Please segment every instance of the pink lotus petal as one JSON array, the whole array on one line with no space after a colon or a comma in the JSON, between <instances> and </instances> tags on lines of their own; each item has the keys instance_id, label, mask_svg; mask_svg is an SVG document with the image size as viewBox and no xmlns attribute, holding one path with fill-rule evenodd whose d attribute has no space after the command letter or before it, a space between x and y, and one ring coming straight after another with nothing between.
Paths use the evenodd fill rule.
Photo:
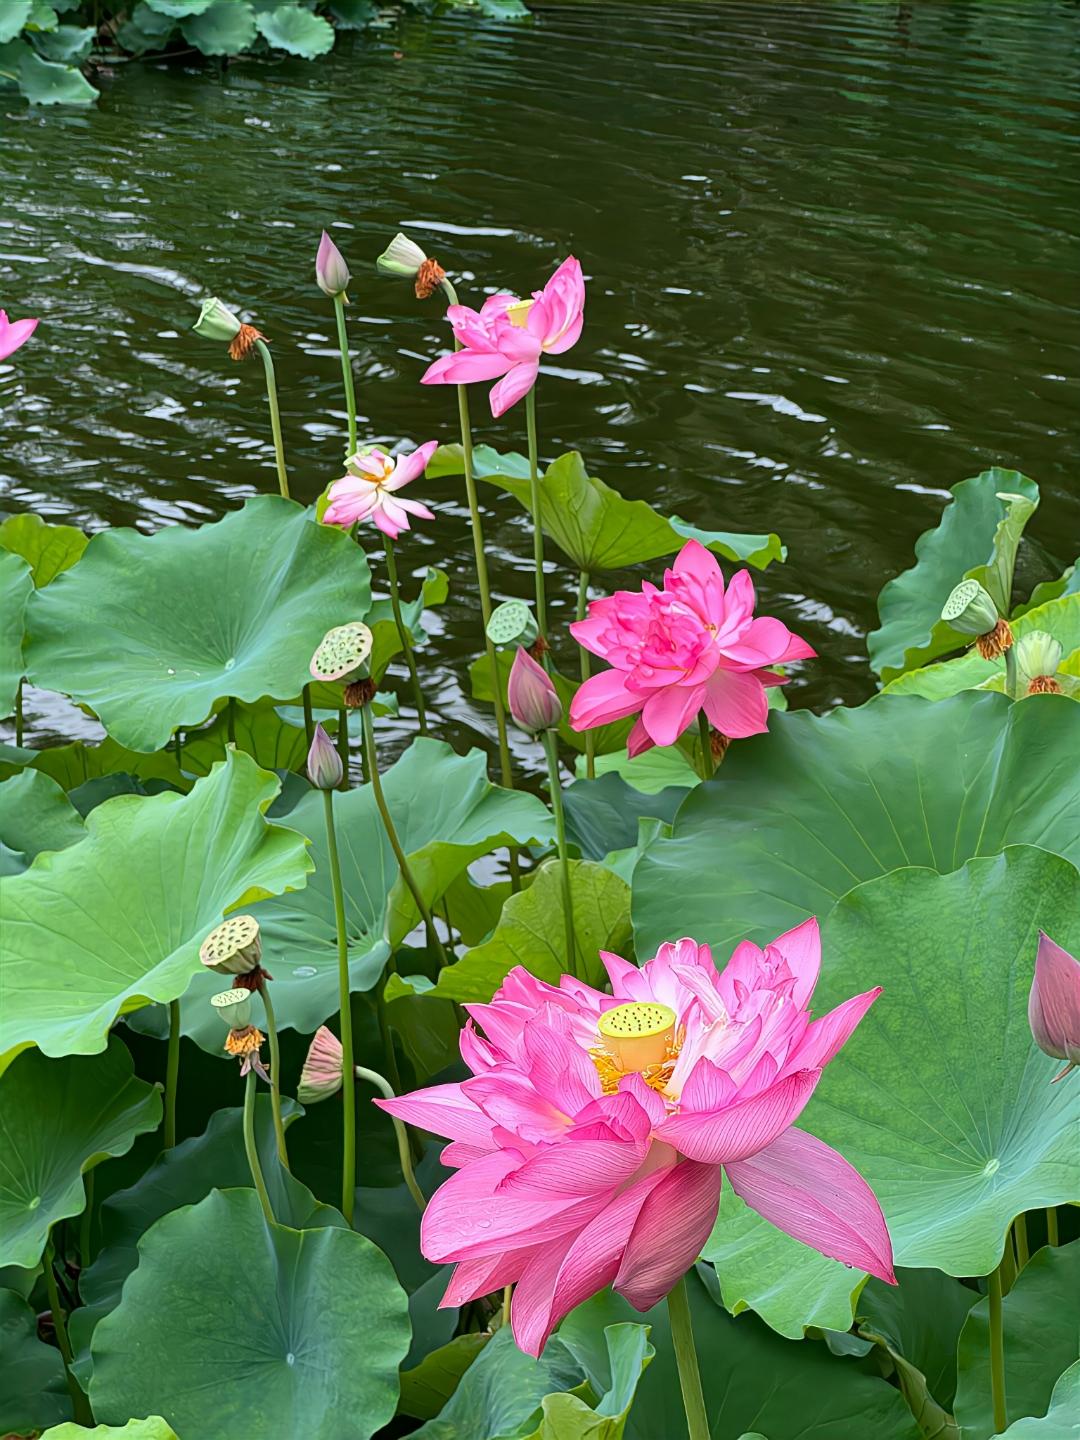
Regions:
<instances>
[{"instance_id":1,"label":"pink lotus petal","mask_svg":"<svg viewBox=\"0 0 1080 1440\"><path fill-rule=\"evenodd\" d=\"M643 697L627 690L624 673L617 670L607 670L592 676L584 682L573 697L570 712L570 724L576 731L610 723L636 713L643 707Z\"/></svg>"},{"instance_id":2,"label":"pink lotus petal","mask_svg":"<svg viewBox=\"0 0 1080 1440\"><path fill-rule=\"evenodd\" d=\"M463 1140L486 1147L490 1144L492 1123L464 1092L460 1084L442 1084L419 1090L392 1100L374 1099L374 1104L403 1121L416 1127L453 1140Z\"/></svg>"},{"instance_id":3,"label":"pink lotus petal","mask_svg":"<svg viewBox=\"0 0 1080 1440\"><path fill-rule=\"evenodd\" d=\"M642 711L642 722L649 735L657 746L671 746L696 720L706 694L705 686L686 687L672 685L649 695Z\"/></svg>"},{"instance_id":4,"label":"pink lotus petal","mask_svg":"<svg viewBox=\"0 0 1080 1440\"><path fill-rule=\"evenodd\" d=\"M754 672L738 672L717 668L705 687L703 707L711 724L724 735L730 738L743 738L767 731L768 704L763 685Z\"/></svg>"},{"instance_id":5,"label":"pink lotus petal","mask_svg":"<svg viewBox=\"0 0 1080 1440\"><path fill-rule=\"evenodd\" d=\"M652 1189L642 1205L612 1285L638 1311L645 1312L660 1301L695 1262L710 1235L719 1209L722 1171L718 1167L685 1160L663 1173L659 1184Z\"/></svg>"},{"instance_id":6,"label":"pink lotus petal","mask_svg":"<svg viewBox=\"0 0 1080 1440\"><path fill-rule=\"evenodd\" d=\"M31 337L39 323L39 318L26 318L13 322L9 322L6 312L0 309L0 361L5 360L18 349Z\"/></svg>"},{"instance_id":7,"label":"pink lotus petal","mask_svg":"<svg viewBox=\"0 0 1080 1440\"><path fill-rule=\"evenodd\" d=\"M409 454L401 455L396 458L392 475L387 483L387 488L396 490L422 475L438 445L437 441L433 440L425 443Z\"/></svg>"},{"instance_id":8,"label":"pink lotus petal","mask_svg":"<svg viewBox=\"0 0 1080 1440\"><path fill-rule=\"evenodd\" d=\"M538 362L525 361L514 365L490 392L490 406L492 415L497 418L521 399L535 384L539 371Z\"/></svg>"},{"instance_id":9,"label":"pink lotus petal","mask_svg":"<svg viewBox=\"0 0 1080 1440\"><path fill-rule=\"evenodd\" d=\"M464 349L436 360L427 370L421 380L422 384L439 384L444 383L465 384L491 380L503 375L510 367L510 362L496 351L488 352L470 349Z\"/></svg>"},{"instance_id":10,"label":"pink lotus petal","mask_svg":"<svg viewBox=\"0 0 1080 1440\"><path fill-rule=\"evenodd\" d=\"M526 1246L497 1255L459 1262L456 1266L438 1308L457 1308L473 1300L500 1290L506 1285L515 1283L528 1263L546 1248L541 1246Z\"/></svg>"},{"instance_id":11,"label":"pink lotus petal","mask_svg":"<svg viewBox=\"0 0 1080 1440\"><path fill-rule=\"evenodd\" d=\"M870 1007L882 992L881 987L876 988L847 1000L822 1017L810 1023L789 1062L790 1066L817 1068L824 1068L835 1056L850 1037Z\"/></svg>"},{"instance_id":12,"label":"pink lotus petal","mask_svg":"<svg viewBox=\"0 0 1080 1440\"><path fill-rule=\"evenodd\" d=\"M820 1070L807 1070L791 1074L763 1093L719 1111L698 1113L680 1110L657 1129L657 1135L689 1158L711 1164L727 1163L753 1155L770 1144L797 1118L809 1100L820 1077Z\"/></svg>"}]
</instances>

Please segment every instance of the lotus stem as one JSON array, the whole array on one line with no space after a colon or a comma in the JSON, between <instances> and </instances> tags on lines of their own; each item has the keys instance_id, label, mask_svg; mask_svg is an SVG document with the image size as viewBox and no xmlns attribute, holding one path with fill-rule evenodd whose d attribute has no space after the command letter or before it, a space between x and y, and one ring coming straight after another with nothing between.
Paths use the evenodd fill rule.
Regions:
<instances>
[{"instance_id":1,"label":"lotus stem","mask_svg":"<svg viewBox=\"0 0 1080 1440\"><path fill-rule=\"evenodd\" d=\"M236 702L234 697L230 697L227 703L226 712L227 737L229 744L236 745Z\"/></svg>"},{"instance_id":2,"label":"lotus stem","mask_svg":"<svg viewBox=\"0 0 1080 1440\"><path fill-rule=\"evenodd\" d=\"M47 1294L58 1347L62 1356L67 1386L71 1400L76 1423L85 1426L92 1426L94 1422L88 1399L72 1374L73 1355L55 1276L55 1251L50 1232L43 1258L43 1265Z\"/></svg>"},{"instance_id":3,"label":"lotus stem","mask_svg":"<svg viewBox=\"0 0 1080 1440\"><path fill-rule=\"evenodd\" d=\"M397 1141L400 1162L405 1183L422 1213L426 1207L426 1200L415 1178L408 1136L405 1126L397 1117L391 1116ZM356 1077L367 1082L379 1090L385 1099L391 1100L396 1098L394 1089L386 1079L376 1071L358 1065L353 1068Z\"/></svg>"},{"instance_id":4,"label":"lotus stem","mask_svg":"<svg viewBox=\"0 0 1080 1440\"><path fill-rule=\"evenodd\" d=\"M323 790L323 796L336 928L339 984L339 1024L344 1074L351 1074L354 1068L350 978L344 894L333 809L333 790ZM346 1084L343 1088L343 1145L342 1212L351 1227L354 1209L356 1164L355 1151L356 1129L355 1088Z\"/></svg>"},{"instance_id":5,"label":"lotus stem","mask_svg":"<svg viewBox=\"0 0 1080 1440\"><path fill-rule=\"evenodd\" d=\"M15 742L16 746L22 746L24 735L23 690L23 679L19 678L16 691L14 716L15 722Z\"/></svg>"},{"instance_id":6,"label":"lotus stem","mask_svg":"<svg viewBox=\"0 0 1080 1440\"><path fill-rule=\"evenodd\" d=\"M243 1132L245 1151L254 1186L259 1198L267 1223L271 1224L275 1223L275 1219L259 1158L255 1139L254 1112L256 1085L256 1074L253 1068L247 1072L243 1112Z\"/></svg>"},{"instance_id":7,"label":"lotus stem","mask_svg":"<svg viewBox=\"0 0 1080 1440\"><path fill-rule=\"evenodd\" d=\"M311 696L310 685L305 683L302 692L302 699L306 747L309 751L314 733L314 725Z\"/></svg>"},{"instance_id":8,"label":"lotus stem","mask_svg":"<svg viewBox=\"0 0 1080 1440\"><path fill-rule=\"evenodd\" d=\"M337 748L342 767L342 778L339 788L346 792L350 787L349 781L350 775L350 755L348 721L349 710L342 705L338 713Z\"/></svg>"},{"instance_id":9,"label":"lotus stem","mask_svg":"<svg viewBox=\"0 0 1080 1440\"><path fill-rule=\"evenodd\" d=\"M1002 1272L1000 1264L989 1276L989 1330L992 1408L995 1434L1003 1433L1007 1426L1004 1347L1004 1339L1002 1317Z\"/></svg>"},{"instance_id":10,"label":"lotus stem","mask_svg":"<svg viewBox=\"0 0 1080 1440\"><path fill-rule=\"evenodd\" d=\"M1012 1234L1010 1229L1006 1234L1005 1242L1002 1259L999 1266L1001 1278L1003 1295L1008 1295L1016 1279L1017 1273Z\"/></svg>"},{"instance_id":11,"label":"lotus stem","mask_svg":"<svg viewBox=\"0 0 1080 1440\"><path fill-rule=\"evenodd\" d=\"M667 1303L672 1337L688 1431L689 1440L710 1440L710 1431L701 1383L692 1327L691 1316L684 1275L667 1295Z\"/></svg>"},{"instance_id":12,"label":"lotus stem","mask_svg":"<svg viewBox=\"0 0 1080 1440\"><path fill-rule=\"evenodd\" d=\"M182 770L183 754L183 745L182 732L178 729L174 732L173 739L173 744L174 754L178 770Z\"/></svg>"},{"instance_id":13,"label":"lotus stem","mask_svg":"<svg viewBox=\"0 0 1080 1440\"><path fill-rule=\"evenodd\" d=\"M356 406L354 383L346 326L343 294L334 295L334 303L348 420L348 456L355 454L357 447L357 429Z\"/></svg>"},{"instance_id":14,"label":"lotus stem","mask_svg":"<svg viewBox=\"0 0 1080 1440\"><path fill-rule=\"evenodd\" d=\"M85 1205L80 1220L79 1253L81 1269L85 1270L91 1262L91 1240L94 1186L94 1171L91 1169L84 1174L84 1187Z\"/></svg>"},{"instance_id":15,"label":"lotus stem","mask_svg":"<svg viewBox=\"0 0 1080 1440\"><path fill-rule=\"evenodd\" d=\"M1022 1270L1029 1260L1029 1248L1026 1221L1026 1215L1022 1213L1015 1218L1013 1225L1017 1256L1017 1265L1018 1271Z\"/></svg>"},{"instance_id":16,"label":"lotus stem","mask_svg":"<svg viewBox=\"0 0 1080 1440\"><path fill-rule=\"evenodd\" d=\"M1046 1214L1047 1242L1050 1246L1057 1247L1059 1242L1058 1220L1055 1207L1047 1207Z\"/></svg>"},{"instance_id":17,"label":"lotus stem","mask_svg":"<svg viewBox=\"0 0 1080 1440\"><path fill-rule=\"evenodd\" d=\"M548 766L550 795L555 819L560 875L567 963L571 973L578 975L574 929L573 905L564 809L555 731L548 730L543 733L543 740Z\"/></svg>"},{"instance_id":18,"label":"lotus stem","mask_svg":"<svg viewBox=\"0 0 1080 1440\"><path fill-rule=\"evenodd\" d=\"M393 539L388 534L385 538L385 552L392 610L408 667L417 708L420 733L426 735L428 731L425 705L410 634L403 617L400 599L400 592Z\"/></svg>"},{"instance_id":19,"label":"lotus stem","mask_svg":"<svg viewBox=\"0 0 1080 1440\"><path fill-rule=\"evenodd\" d=\"M537 621L540 636L546 640L547 634L545 580L544 575L544 539L541 521L541 515L536 407L536 384L526 394L526 415L528 450L530 474L530 503L533 525L533 543Z\"/></svg>"},{"instance_id":20,"label":"lotus stem","mask_svg":"<svg viewBox=\"0 0 1080 1440\"><path fill-rule=\"evenodd\" d=\"M703 708L699 713L698 720L700 743L699 772L703 781L707 781L713 777L715 766L712 751L711 725Z\"/></svg>"},{"instance_id":21,"label":"lotus stem","mask_svg":"<svg viewBox=\"0 0 1080 1440\"><path fill-rule=\"evenodd\" d=\"M263 978L259 988L264 1007L270 1053L270 1076L273 1119L279 1160L286 1170L290 1170L281 1105L280 1064L280 1049L276 1018L267 981Z\"/></svg>"},{"instance_id":22,"label":"lotus stem","mask_svg":"<svg viewBox=\"0 0 1080 1440\"><path fill-rule=\"evenodd\" d=\"M269 349L261 338L255 341L255 346L263 361L266 385L280 494L285 498L290 498L290 494L285 459L274 365Z\"/></svg>"},{"instance_id":23,"label":"lotus stem","mask_svg":"<svg viewBox=\"0 0 1080 1440\"><path fill-rule=\"evenodd\" d=\"M576 612L576 621L585 619L587 609L589 576L587 571L581 570L579 574L579 581ZM590 779L595 778L595 733L593 729L586 729L585 736L586 777ZM582 684L590 678L591 670L591 654L584 646L579 645L580 673Z\"/></svg>"},{"instance_id":24,"label":"lotus stem","mask_svg":"<svg viewBox=\"0 0 1080 1440\"><path fill-rule=\"evenodd\" d=\"M169 1027L164 1108L164 1149L174 1148L176 1141L176 1113L180 1051L180 1003L178 999L169 1002Z\"/></svg>"},{"instance_id":25,"label":"lotus stem","mask_svg":"<svg viewBox=\"0 0 1080 1440\"><path fill-rule=\"evenodd\" d=\"M1015 644L1008 646L1004 653L1005 665L1005 689L1008 697L1014 700L1020 699L1018 670L1015 651Z\"/></svg>"},{"instance_id":26,"label":"lotus stem","mask_svg":"<svg viewBox=\"0 0 1080 1440\"><path fill-rule=\"evenodd\" d=\"M502 1324L505 1326L510 1324L510 1312L513 1287L511 1283L504 1286L502 1308Z\"/></svg>"},{"instance_id":27,"label":"lotus stem","mask_svg":"<svg viewBox=\"0 0 1080 1440\"><path fill-rule=\"evenodd\" d=\"M403 880L410 892L424 925L429 947L434 950L440 967L447 965L447 957L434 925L433 918L406 857L385 799L378 767L370 705L363 705L361 712L364 750L368 777L386 834L394 854Z\"/></svg>"}]
</instances>

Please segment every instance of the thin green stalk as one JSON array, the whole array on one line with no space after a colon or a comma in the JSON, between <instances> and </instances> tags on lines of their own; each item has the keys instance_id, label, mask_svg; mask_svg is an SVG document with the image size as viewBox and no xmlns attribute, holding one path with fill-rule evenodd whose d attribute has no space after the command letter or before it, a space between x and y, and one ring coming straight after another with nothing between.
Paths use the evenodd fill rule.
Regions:
<instances>
[{"instance_id":1,"label":"thin green stalk","mask_svg":"<svg viewBox=\"0 0 1080 1440\"><path fill-rule=\"evenodd\" d=\"M1006 1235L1002 1259L999 1267L1003 1292L1007 1296L1016 1280L1017 1270L1011 1229Z\"/></svg>"},{"instance_id":2,"label":"thin green stalk","mask_svg":"<svg viewBox=\"0 0 1080 1440\"><path fill-rule=\"evenodd\" d=\"M388 534L385 538L385 551L392 609L411 679L418 716L420 734L428 734L425 704L409 631L405 624L402 612L394 543Z\"/></svg>"},{"instance_id":3,"label":"thin green stalk","mask_svg":"<svg viewBox=\"0 0 1080 1440\"><path fill-rule=\"evenodd\" d=\"M391 1116L395 1131L403 1177L408 1188L422 1213L426 1206L426 1200L416 1180L412 1160L406 1127L397 1117ZM364 1080L378 1089L387 1100L394 1100L395 1090L381 1074L362 1066L358 1065L353 1068L357 1078Z\"/></svg>"},{"instance_id":4,"label":"thin green stalk","mask_svg":"<svg viewBox=\"0 0 1080 1440\"><path fill-rule=\"evenodd\" d=\"M183 743L181 730L177 729L174 733L173 738L173 744L174 754L178 770L182 771L183 755Z\"/></svg>"},{"instance_id":5,"label":"thin green stalk","mask_svg":"<svg viewBox=\"0 0 1080 1440\"><path fill-rule=\"evenodd\" d=\"M703 780L707 781L712 778L715 768L715 764L712 752L711 725L703 708L699 713L698 722L700 744L699 771Z\"/></svg>"},{"instance_id":6,"label":"thin green stalk","mask_svg":"<svg viewBox=\"0 0 1080 1440\"><path fill-rule=\"evenodd\" d=\"M1059 1243L1058 1219L1055 1207L1047 1207L1046 1212L1047 1242L1051 1246L1057 1247Z\"/></svg>"},{"instance_id":7,"label":"thin green stalk","mask_svg":"<svg viewBox=\"0 0 1080 1440\"><path fill-rule=\"evenodd\" d=\"M254 1187L257 1193L267 1222L273 1224L275 1219L259 1158L255 1139L254 1110L256 1087L256 1074L253 1068L247 1072L243 1112L243 1132L245 1151Z\"/></svg>"},{"instance_id":8,"label":"thin green stalk","mask_svg":"<svg viewBox=\"0 0 1080 1440\"><path fill-rule=\"evenodd\" d=\"M354 455L357 449L357 425L355 392L344 310L344 297L336 294L334 303L348 419L348 456Z\"/></svg>"},{"instance_id":9,"label":"thin green stalk","mask_svg":"<svg viewBox=\"0 0 1080 1440\"><path fill-rule=\"evenodd\" d=\"M333 791L323 791L328 850L336 925L339 987L339 1024L345 1074L351 1074L354 1068L350 980L344 894L333 809ZM342 1212L351 1227L354 1207L356 1164L355 1152L356 1132L355 1087L347 1085L343 1087L343 1149Z\"/></svg>"},{"instance_id":10,"label":"thin green stalk","mask_svg":"<svg viewBox=\"0 0 1080 1440\"><path fill-rule=\"evenodd\" d=\"M510 1322L510 1312L513 1287L511 1283L504 1286L502 1308L502 1324L507 1326Z\"/></svg>"},{"instance_id":11,"label":"thin green stalk","mask_svg":"<svg viewBox=\"0 0 1080 1440\"><path fill-rule=\"evenodd\" d=\"M71 1369L73 1356L55 1276L55 1252L50 1233L43 1259L43 1266L47 1293L58 1347L62 1356L67 1384L76 1422L84 1426L92 1426L94 1422L88 1399L73 1376Z\"/></svg>"},{"instance_id":12,"label":"thin green stalk","mask_svg":"<svg viewBox=\"0 0 1080 1440\"><path fill-rule=\"evenodd\" d=\"M23 680L21 677L18 682L15 699L15 744L22 747L24 735L23 690Z\"/></svg>"},{"instance_id":13,"label":"thin green stalk","mask_svg":"<svg viewBox=\"0 0 1080 1440\"><path fill-rule=\"evenodd\" d=\"M279 1160L286 1170L290 1169L281 1107L280 1062L280 1049L276 1018L267 981L263 979L260 985L260 993L264 1007L270 1051L270 1076L273 1119Z\"/></svg>"},{"instance_id":14,"label":"thin green stalk","mask_svg":"<svg viewBox=\"0 0 1080 1440\"><path fill-rule=\"evenodd\" d=\"M565 818L555 731L549 730L542 735L548 766L550 795L555 820L561 884L562 903L567 961L571 973L578 975L574 923L572 892L567 845Z\"/></svg>"},{"instance_id":15,"label":"thin green stalk","mask_svg":"<svg viewBox=\"0 0 1080 1440\"><path fill-rule=\"evenodd\" d=\"M227 708L226 712L227 720L227 736L229 744L236 745L236 702L234 697L230 697L227 703Z\"/></svg>"},{"instance_id":16,"label":"thin green stalk","mask_svg":"<svg viewBox=\"0 0 1080 1440\"><path fill-rule=\"evenodd\" d=\"M433 949L440 966L447 965L447 957L438 936L430 910L420 890L404 852L385 798L378 768L370 706L365 704L361 711L364 754L366 758L368 778L387 835L403 880L410 892L424 925L429 947Z\"/></svg>"},{"instance_id":17,"label":"thin green stalk","mask_svg":"<svg viewBox=\"0 0 1080 1440\"><path fill-rule=\"evenodd\" d=\"M710 1440L710 1431L701 1384L693 1333L691 1315L684 1276L676 1284L668 1294L667 1301L672 1339L677 1365L689 1440Z\"/></svg>"},{"instance_id":18,"label":"thin green stalk","mask_svg":"<svg viewBox=\"0 0 1080 1440\"><path fill-rule=\"evenodd\" d=\"M94 1171L91 1169L84 1174L84 1188L85 1204L80 1221L79 1256L81 1270L85 1270L91 1263L92 1222L94 1193Z\"/></svg>"},{"instance_id":19,"label":"thin green stalk","mask_svg":"<svg viewBox=\"0 0 1080 1440\"><path fill-rule=\"evenodd\" d=\"M169 1028L164 1109L164 1148L169 1149L175 1146L176 1140L176 1114L179 1068L180 1050L180 1000L172 1000L169 1006Z\"/></svg>"},{"instance_id":20,"label":"thin green stalk","mask_svg":"<svg viewBox=\"0 0 1080 1440\"><path fill-rule=\"evenodd\" d=\"M576 621L585 619L587 609L589 576L587 571L583 570L579 574L579 581L576 612ZM585 733L586 776L590 779L595 778L595 732L589 728ZM583 683L591 677L591 654L585 647L579 645L580 665L580 676Z\"/></svg>"},{"instance_id":21,"label":"thin green stalk","mask_svg":"<svg viewBox=\"0 0 1080 1440\"><path fill-rule=\"evenodd\" d=\"M302 692L302 700L306 743L309 750L314 736L314 725L311 696L310 685L305 683Z\"/></svg>"},{"instance_id":22,"label":"thin green stalk","mask_svg":"<svg viewBox=\"0 0 1080 1440\"><path fill-rule=\"evenodd\" d=\"M342 780L338 788L346 792L350 787L350 755L348 721L349 710L343 706L338 711L337 748L342 767Z\"/></svg>"},{"instance_id":23,"label":"thin green stalk","mask_svg":"<svg viewBox=\"0 0 1080 1440\"><path fill-rule=\"evenodd\" d=\"M1026 1215L1022 1213L1015 1218L1013 1225L1017 1256L1017 1271L1022 1270L1029 1260L1029 1250L1026 1220Z\"/></svg>"},{"instance_id":24,"label":"thin green stalk","mask_svg":"<svg viewBox=\"0 0 1080 1440\"><path fill-rule=\"evenodd\" d=\"M271 424L280 494L286 498L290 498L289 486L286 468L275 373L272 357L268 347L262 339L257 339L255 345L263 361L268 402L270 410Z\"/></svg>"},{"instance_id":25,"label":"thin green stalk","mask_svg":"<svg viewBox=\"0 0 1080 1440\"><path fill-rule=\"evenodd\" d=\"M544 559L544 538L541 523L541 515L536 407L536 384L526 394L526 412L528 451L530 474L530 504L533 526L533 543L537 621L540 637L547 638L545 580L543 567Z\"/></svg>"},{"instance_id":26,"label":"thin green stalk","mask_svg":"<svg viewBox=\"0 0 1080 1440\"><path fill-rule=\"evenodd\" d=\"M1004 651L1005 665L1005 682L1006 692L1012 700L1021 698L1019 694L1019 678L1014 644Z\"/></svg>"},{"instance_id":27,"label":"thin green stalk","mask_svg":"<svg viewBox=\"0 0 1080 1440\"><path fill-rule=\"evenodd\" d=\"M1003 1325L1002 1320L1002 1275L1000 1265L989 1276L989 1325L991 1388L994 1428L994 1433L999 1434L1005 1431L1007 1424Z\"/></svg>"}]
</instances>

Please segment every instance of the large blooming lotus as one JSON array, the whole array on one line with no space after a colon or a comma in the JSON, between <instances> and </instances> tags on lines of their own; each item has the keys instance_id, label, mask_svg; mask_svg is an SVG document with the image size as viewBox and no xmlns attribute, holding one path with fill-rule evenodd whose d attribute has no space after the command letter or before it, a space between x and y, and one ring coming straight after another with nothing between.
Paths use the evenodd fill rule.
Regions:
<instances>
[{"instance_id":1,"label":"large blooming lotus","mask_svg":"<svg viewBox=\"0 0 1080 1440\"><path fill-rule=\"evenodd\" d=\"M0 309L0 361L5 360L25 343L31 336L39 323L39 318L27 318L10 323L6 311Z\"/></svg>"},{"instance_id":2,"label":"large blooming lotus","mask_svg":"<svg viewBox=\"0 0 1080 1440\"><path fill-rule=\"evenodd\" d=\"M565 975L556 988L516 967L489 1004L472 1005L460 1049L473 1078L377 1103L402 1120L450 1138L441 1160L458 1171L433 1196L424 1215L420 1248L434 1262L457 1262L442 1305L456 1306L515 1282L510 1318L519 1348L537 1356L562 1316L609 1284L641 1311L658 1302L693 1263L716 1221L723 1173L744 1201L773 1224L823 1253L894 1283L890 1238L874 1193L856 1171L823 1141L792 1127L823 1072L880 992L876 988L811 1021L808 1006L820 966L817 920L809 920L764 949L744 941L718 975L708 948L689 939L666 945L641 969L615 955L602 955L612 985L611 996Z\"/></svg>"},{"instance_id":3,"label":"large blooming lotus","mask_svg":"<svg viewBox=\"0 0 1080 1440\"><path fill-rule=\"evenodd\" d=\"M582 331L585 294L580 262L571 255L559 266L541 292L536 290L531 298L522 299L510 294L498 294L487 299L479 312L461 304L449 307L447 314L461 349L434 362L421 379L425 384L482 382L495 379L499 381L490 392L491 413L498 417L519 400L536 384L542 354L561 354L574 346Z\"/></svg>"},{"instance_id":4,"label":"large blooming lotus","mask_svg":"<svg viewBox=\"0 0 1080 1440\"><path fill-rule=\"evenodd\" d=\"M434 520L433 512L420 502L400 497L396 492L423 473L438 444L433 439L409 454L392 457L376 447L357 453L346 462L347 474L332 484L329 491L329 504L323 516L324 523L347 528L357 521L372 519L377 527L395 541L401 533L410 529L409 515Z\"/></svg>"},{"instance_id":5,"label":"large blooming lotus","mask_svg":"<svg viewBox=\"0 0 1080 1440\"><path fill-rule=\"evenodd\" d=\"M570 723L579 732L638 714L627 743L630 756L674 743L703 709L712 725L728 738L741 738L767 730L767 686L784 683L784 678L767 667L814 656L816 652L775 617L754 617L755 591L748 572L739 570L726 588L718 561L700 542L690 540L665 575L662 590L646 581L640 593L621 591L590 603L587 618L569 625L572 633L582 646L614 667L585 680L571 703Z\"/></svg>"}]
</instances>

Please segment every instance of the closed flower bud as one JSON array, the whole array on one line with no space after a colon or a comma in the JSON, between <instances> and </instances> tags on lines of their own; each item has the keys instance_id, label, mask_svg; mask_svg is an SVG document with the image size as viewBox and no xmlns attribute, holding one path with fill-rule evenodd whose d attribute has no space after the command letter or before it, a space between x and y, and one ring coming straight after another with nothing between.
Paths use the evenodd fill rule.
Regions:
<instances>
[{"instance_id":1,"label":"closed flower bud","mask_svg":"<svg viewBox=\"0 0 1080 1440\"><path fill-rule=\"evenodd\" d=\"M1033 1038L1040 1049L1049 1056L1067 1061L1066 1067L1053 1079L1058 1080L1080 1063L1080 962L1043 932L1040 933L1035 970L1029 998L1028 1016Z\"/></svg>"},{"instance_id":2,"label":"closed flower bud","mask_svg":"<svg viewBox=\"0 0 1080 1440\"><path fill-rule=\"evenodd\" d=\"M225 991L212 996L210 1002L220 1017L230 1029L243 1029L251 1024L251 1005L250 992L242 987Z\"/></svg>"},{"instance_id":3,"label":"closed flower bud","mask_svg":"<svg viewBox=\"0 0 1080 1440\"><path fill-rule=\"evenodd\" d=\"M1063 646L1046 631L1035 630L1027 633L1016 641L1015 654L1018 676L1023 694L1048 693L1060 693L1061 686L1055 677L1063 657Z\"/></svg>"},{"instance_id":4,"label":"closed flower bud","mask_svg":"<svg viewBox=\"0 0 1080 1440\"><path fill-rule=\"evenodd\" d=\"M326 1026L320 1026L314 1036L304 1063L297 1092L297 1099L304 1104L314 1103L331 1097L341 1089L343 1081L343 1051L341 1043Z\"/></svg>"},{"instance_id":5,"label":"closed flower bud","mask_svg":"<svg viewBox=\"0 0 1080 1440\"><path fill-rule=\"evenodd\" d=\"M335 790L340 784L343 777L343 769L342 762L337 750L321 724L317 722L307 759L307 774L312 785L322 790Z\"/></svg>"},{"instance_id":6,"label":"closed flower bud","mask_svg":"<svg viewBox=\"0 0 1080 1440\"><path fill-rule=\"evenodd\" d=\"M508 701L511 714L516 724L525 731L535 734L556 727L562 716L562 706L549 675L524 649L519 646L512 666L508 684Z\"/></svg>"},{"instance_id":7,"label":"closed flower bud","mask_svg":"<svg viewBox=\"0 0 1080 1440\"><path fill-rule=\"evenodd\" d=\"M978 580L968 579L959 583L950 594L941 613L941 618L954 629L965 635L980 636L994 631L999 618L995 602Z\"/></svg>"},{"instance_id":8,"label":"closed flower bud","mask_svg":"<svg viewBox=\"0 0 1080 1440\"><path fill-rule=\"evenodd\" d=\"M195 332L204 338L226 344L232 342L240 333L242 321L215 296L202 301L199 317L193 328Z\"/></svg>"},{"instance_id":9,"label":"closed flower bud","mask_svg":"<svg viewBox=\"0 0 1080 1440\"><path fill-rule=\"evenodd\" d=\"M318 285L327 296L334 298L345 293L350 282L351 276L342 254L328 233L324 230L319 244L316 261L316 277Z\"/></svg>"},{"instance_id":10,"label":"closed flower bud","mask_svg":"<svg viewBox=\"0 0 1080 1440\"><path fill-rule=\"evenodd\" d=\"M391 278L415 279L418 271L428 258L423 250L405 235L399 232L376 261L376 269L380 275Z\"/></svg>"}]
</instances>

